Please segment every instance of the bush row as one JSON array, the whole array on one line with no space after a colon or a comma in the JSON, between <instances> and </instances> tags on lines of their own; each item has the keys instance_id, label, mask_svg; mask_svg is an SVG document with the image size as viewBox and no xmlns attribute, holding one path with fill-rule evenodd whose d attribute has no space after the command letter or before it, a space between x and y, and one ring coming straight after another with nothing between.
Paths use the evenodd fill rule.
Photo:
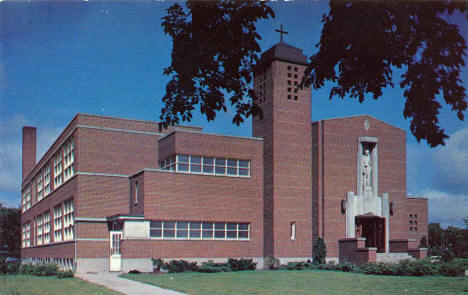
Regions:
<instances>
[{"instance_id":1,"label":"bush row","mask_svg":"<svg viewBox=\"0 0 468 295\"><path fill-rule=\"evenodd\" d=\"M73 278L73 271L69 270L60 270L56 264L23 264L17 263L7 262L0 260L0 274L8 274L12 275L19 274L25 274L37 276L56 276L59 278Z\"/></svg>"},{"instance_id":2,"label":"bush row","mask_svg":"<svg viewBox=\"0 0 468 295\"><path fill-rule=\"evenodd\" d=\"M191 272L205 272L207 273L237 271L255 270L257 264L251 259L236 259L230 258L227 263L223 263L205 262L200 265L197 264L197 262L190 262L183 260L170 260L169 262L165 262L161 259L152 259L153 264L155 271L165 270L170 273Z\"/></svg>"},{"instance_id":3,"label":"bush row","mask_svg":"<svg viewBox=\"0 0 468 295\"><path fill-rule=\"evenodd\" d=\"M307 262L291 262L285 265L278 266L278 269L287 270L296 270L311 269L326 270L350 272L356 272L368 274L379 275L404 276L427 276L438 275L455 277L458 276L464 276L465 272L468 268L468 259L456 259L450 262L433 263L428 259L424 259L422 260L403 260L396 264L386 263L368 263L362 266L359 266L346 262L338 264L314 264L309 261Z\"/></svg>"}]
</instances>

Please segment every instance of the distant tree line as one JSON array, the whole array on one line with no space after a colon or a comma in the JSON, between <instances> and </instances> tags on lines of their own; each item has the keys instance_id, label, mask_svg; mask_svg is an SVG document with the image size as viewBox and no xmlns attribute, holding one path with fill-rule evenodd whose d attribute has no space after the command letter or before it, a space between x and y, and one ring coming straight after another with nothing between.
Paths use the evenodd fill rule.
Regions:
<instances>
[{"instance_id":1,"label":"distant tree line","mask_svg":"<svg viewBox=\"0 0 468 295\"><path fill-rule=\"evenodd\" d=\"M21 210L17 208L4 208L0 203L0 256L7 257L20 257L21 239Z\"/></svg>"},{"instance_id":2,"label":"distant tree line","mask_svg":"<svg viewBox=\"0 0 468 295\"><path fill-rule=\"evenodd\" d=\"M451 257L468 258L468 217L464 219L465 223L465 227L464 229L456 227L450 226L445 229L441 227L439 223L430 223L428 227L428 241L429 255L433 256L437 256L446 257L450 259ZM424 238L423 237L422 244L424 243Z\"/></svg>"}]
</instances>

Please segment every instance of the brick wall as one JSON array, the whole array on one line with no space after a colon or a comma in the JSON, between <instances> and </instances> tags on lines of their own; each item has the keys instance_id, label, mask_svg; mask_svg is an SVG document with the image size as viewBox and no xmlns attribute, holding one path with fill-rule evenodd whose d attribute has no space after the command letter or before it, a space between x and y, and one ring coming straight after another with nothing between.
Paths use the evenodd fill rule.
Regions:
<instances>
[{"instance_id":1,"label":"brick wall","mask_svg":"<svg viewBox=\"0 0 468 295\"><path fill-rule=\"evenodd\" d=\"M369 116L357 116L353 117L325 120L314 124L312 137L318 139L318 144L314 146L314 158L312 162L319 166L317 183L314 184L314 204L319 204L317 209L319 213L318 232L323 228L323 234L328 250L328 257L338 257L338 240L346 236L346 229L345 216L341 211L341 200L346 198L347 191L357 192L357 163L358 137L375 137L379 140L377 145L378 155L378 195L389 193L390 201L396 203L397 208L403 208L406 201L406 139L404 131ZM390 239L404 237L407 232L405 225L406 219L406 210L396 210L394 215L390 217ZM364 123L367 119L370 124L369 130L365 130ZM320 217L320 209L324 211Z\"/></svg>"},{"instance_id":2,"label":"brick wall","mask_svg":"<svg viewBox=\"0 0 468 295\"><path fill-rule=\"evenodd\" d=\"M261 91L260 85L264 75L266 82L265 102L260 105L264 111L264 119L253 118L253 136L264 138L265 187L264 191L265 207L265 256L272 255L278 257L312 257L312 239L311 166L311 128L310 123L311 109L310 88L298 89L294 84L302 78L305 67L301 65L275 60L261 73L257 73L254 82L254 87L257 92ZM296 240L291 239L291 223L296 223Z\"/></svg>"}]
</instances>

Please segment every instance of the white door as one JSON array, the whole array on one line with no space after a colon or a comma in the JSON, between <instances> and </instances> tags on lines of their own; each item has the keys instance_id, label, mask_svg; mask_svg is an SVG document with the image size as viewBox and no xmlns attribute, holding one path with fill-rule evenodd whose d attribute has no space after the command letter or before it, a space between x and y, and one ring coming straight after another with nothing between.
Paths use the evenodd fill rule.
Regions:
<instances>
[{"instance_id":1,"label":"white door","mask_svg":"<svg viewBox=\"0 0 468 295\"><path fill-rule=\"evenodd\" d=\"M121 231L110 231L110 271L120 272L121 270L121 250L120 245L121 241L122 233Z\"/></svg>"}]
</instances>

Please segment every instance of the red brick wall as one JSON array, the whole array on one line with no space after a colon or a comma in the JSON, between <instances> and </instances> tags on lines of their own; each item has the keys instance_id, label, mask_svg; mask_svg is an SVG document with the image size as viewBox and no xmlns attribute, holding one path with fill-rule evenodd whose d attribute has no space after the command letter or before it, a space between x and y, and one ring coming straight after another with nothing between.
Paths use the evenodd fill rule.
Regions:
<instances>
[{"instance_id":1,"label":"red brick wall","mask_svg":"<svg viewBox=\"0 0 468 295\"><path fill-rule=\"evenodd\" d=\"M75 245L74 241L68 241L70 242L65 242L57 244L51 244L34 247L29 248L25 248L21 250L21 255L22 259L27 258L75 258Z\"/></svg>"},{"instance_id":2,"label":"red brick wall","mask_svg":"<svg viewBox=\"0 0 468 295\"><path fill-rule=\"evenodd\" d=\"M304 70L304 66L278 61L273 61L270 67L265 69L266 83L266 102L260 105L264 110L265 116L263 120L253 118L253 135L264 138L265 188L265 240L269 243L273 242L272 250L267 246L265 255L273 255L277 257L312 257L312 204L311 200L312 178L310 165L311 161L311 128L310 124L311 110L311 93L309 88L305 88L294 94L294 81L300 82ZM296 222L296 240L291 240L291 222ZM254 81L254 90L259 91L260 77L264 74L258 73ZM298 77L288 78L288 72ZM298 96L297 100L293 99L294 95ZM288 93L288 87L293 91ZM288 100L288 94L293 98ZM299 71L293 71L295 67ZM292 85L288 85L288 79Z\"/></svg>"},{"instance_id":3,"label":"red brick wall","mask_svg":"<svg viewBox=\"0 0 468 295\"><path fill-rule=\"evenodd\" d=\"M408 238L414 239L419 243L423 236L426 236L426 239L428 239L428 200L421 198L407 198L406 206L400 209L404 210L406 207L406 219L407 221L406 226L408 233ZM409 229L410 225L413 229L411 232ZM410 214L413 214L413 218L410 218ZM415 220L417 221L417 225L414 224ZM413 224L409 224L412 219ZM414 218L415 213L417 216L417 218ZM417 230L414 228L417 227Z\"/></svg>"},{"instance_id":4,"label":"red brick wall","mask_svg":"<svg viewBox=\"0 0 468 295\"><path fill-rule=\"evenodd\" d=\"M358 137L378 137L378 194L389 193L390 200L396 203L397 208L403 208L406 201L406 140L404 131L368 116L357 116L353 117L326 120L314 124L313 133L313 138L318 138L319 144L314 146L314 160L319 166L319 178L314 186L314 203L323 204L323 214L319 221L319 229L323 227L323 233L328 250L328 257L338 257L338 239L345 238L345 216L341 211L341 200L345 199L348 191L357 192L357 165ZM394 215L390 219L390 239L405 236L406 232L406 223L405 210L396 210ZM366 132L364 125L365 119L369 120L370 128ZM316 210L320 212L320 207Z\"/></svg>"},{"instance_id":5,"label":"red brick wall","mask_svg":"<svg viewBox=\"0 0 468 295\"><path fill-rule=\"evenodd\" d=\"M109 258L110 254L110 246L109 241L77 241L76 245L77 247L77 258Z\"/></svg>"},{"instance_id":6,"label":"red brick wall","mask_svg":"<svg viewBox=\"0 0 468 295\"><path fill-rule=\"evenodd\" d=\"M109 232L108 227L106 222L96 222L82 221L78 221L76 222L75 223L75 232L76 236L80 239L109 239Z\"/></svg>"},{"instance_id":7,"label":"red brick wall","mask_svg":"<svg viewBox=\"0 0 468 295\"><path fill-rule=\"evenodd\" d=\"M251 178L245 178L184 174L179 174L168 172L144 172L144 204L145 219L160 220L170 220L226 222L249 222L251 226L251 241L163 241L159 240L145 241L124 241L122 246L126 257L136 257L140 255L139 248L146 257L246 257L250 256L259 257L263 256L263 215L262 182L263 178L261 141L251 140L244 140L225 137L217 141L232 142L232 144L223 144L224 152L220 151L216 144L212 146L212 151L206 148L204 155L222 155L226 157L251 160ZM193 136L198 137L198 144L205 145L213 139L210 135L187 134L188 137ZM195 154L197 152L185 149L180 153ZM187 139L197 143L195 138L182 137L178 140ZM234 142L240 140L244 143L241 148ZM179 252L184 250L189 252Z\"/></svg>"},{"instance_id":8,"label":"red brick wall","mask_svg":"<svg viewBox=\"0 0 468 295\"><path fill-rule=\"evenodd\" d=\"M23 127L22 132L22 179L24 180L29 173L33 169L36 164L36 127Z\"/></svg>"},{"instance_id":9,"label":"red brick wall","mask_svg":"<svg viewBox=\"0 0 468 295\"><path fill-rule=\"evenodd\" d=\"M76 132L77 142L76 141L77 150L75 154L78 161L75 167L76 171L113 174L120 174L127 175L135 173L143 168L158 168L158 140L160 136L149 134L131 133L98 129L78 128Z\"/></svg>"},{"instance_id":10,"label":"red brick wall","mask_svg":"<svg viewBox=\"0 0 468 295\"><path fill-rule=\"evenodd\" d=\"M130 202L129 197L130 193L129 186L129 178L125 177L114 177L90 175L78 175L75 176L78 180L76 191L77 197L75 201L75 217L83 217L102 218L118 214L130 214Z\"/></svg>"}]
</instances>

